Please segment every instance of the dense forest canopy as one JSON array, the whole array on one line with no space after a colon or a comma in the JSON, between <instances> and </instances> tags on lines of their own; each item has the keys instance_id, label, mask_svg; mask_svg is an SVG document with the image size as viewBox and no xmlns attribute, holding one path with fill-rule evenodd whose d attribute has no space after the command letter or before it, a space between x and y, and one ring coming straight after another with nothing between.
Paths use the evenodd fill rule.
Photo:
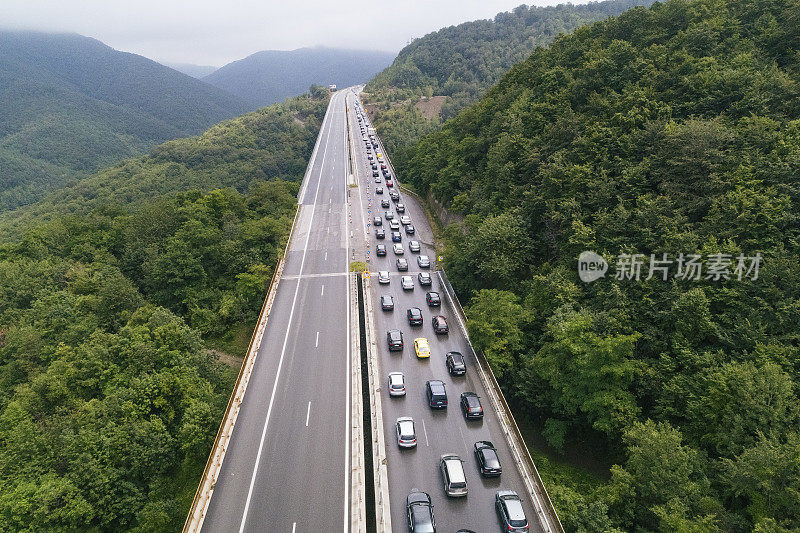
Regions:
<instances>
[{"instance_id":1,"label":"dense forest canopy","mask_svg":"<svg viewBox=\"0 0 800 533\"><path fill-rule=\"evenodd\" d=\"M241 358L277 261L288 236L297 205L296 193L327 105L327 91L316 89L312 93L218 125L199 137L178 140L156 148L147 156L120 163L1 222L3 233L15 237L0 244L0 481L0 531L177 531L181 528L225 408L238 369L223 365L209 348L232 347ZM228 341L232 333L245 331L244 344Z\"/></svg>"},{"instance_id":2,"label":"dense forest canopy","mask_svg":"<svg viewBox=\"0 0 800 533\"><path fill-rule=\"evenodd\" d=\"M436 129L442 121L452 117L460 110L475 101L516 63L528 57L536 47L550 43L557 35L572 31L577 27L616 15L634 6L651 4L653 0L608 0L578 5L566 4L544 7L522 5L511 11L498 14L494 19L473 21L442 29L415 40L401 51L392 64L377 75L366 85L364 98L373 114L375 124L387 147L395 153L419 140L423 134ZM422 97L445 96L440 111L427 118L416 106Z\"/></svg>"},{"instance_id":3,"label":"dense forest canopy","mask_svg":"<svg viewBox=\"0 0 800 533\"><path fill-rule=\"evenodd\" d=\"M476 346L484 351L513 401L557 449L582 441L612 466L609 481L591 489L574 484L548 486L569 531L795 531L800 529L800 412L798 408L800 315L800 4L791 0L669 0L576 30L512 68L484 98L425 138L396 162L399 176L464 220L446 229L446 263L450 279L468 304L469 328ZM680 254L763 256L758 278L679 279L674 268L668 279L617 279L610 275L588 284L579 280L576 259L586 249L608 258L637 253L646 258Z\"/></svg>"},{"instance_id":4,"label":"dense forest canopy","mask_svg":"<svg viewBox=\"0 0 800 533\"><path fill-rule=\"evenodd\" d=\"M74 34L52 34L27 31L0 31L0 211L35 202L49 191L75 181L123 158L145 153L152 146L170 139L197 134L214 124L245 112L250 109L244 101L226 92L137 55L117 51L93 39Z\"/></svg>"}]
</instances>

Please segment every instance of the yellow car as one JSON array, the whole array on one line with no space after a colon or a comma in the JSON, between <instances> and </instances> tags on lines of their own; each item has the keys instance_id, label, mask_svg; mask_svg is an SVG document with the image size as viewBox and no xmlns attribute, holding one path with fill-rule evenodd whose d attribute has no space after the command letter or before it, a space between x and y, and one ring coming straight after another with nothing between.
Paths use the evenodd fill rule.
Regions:
<instances>
[{"instance_id":1,"label":"yellow car","mask_svg":"<svg viewBox=\"0 0 800 533\"><path fill-rule=\"evenodd\" d=\"M429 358L431 353L429 344L427 338L416 338L414 341L414 347L416 354L418 358Z\"/></svg>"}]
</instances>

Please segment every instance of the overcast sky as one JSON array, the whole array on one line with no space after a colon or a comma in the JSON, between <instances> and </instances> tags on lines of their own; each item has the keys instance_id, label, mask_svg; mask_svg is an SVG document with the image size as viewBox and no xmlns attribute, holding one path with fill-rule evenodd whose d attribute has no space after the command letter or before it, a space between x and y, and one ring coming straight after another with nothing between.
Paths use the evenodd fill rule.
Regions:
<instances>
[{"instance_id":1,"label":"overcast sky","mask_svg":"<svg viewBox=\"0 0 800 533\"><path fill-rule=\"evenodd\" d=\"M490 18L499 12L509 11L525 0L370 0L355 2L309 0L0 0L0 26L7 28L73 32L96 38L119 50L137 53L158 61L218 66L261 50L270 49L286 50L315 45L364 49L376 49L397 52L410 40L440 28L470 20ZM559 0L536 0L527 4L555 5Z\"/></svg>"}]
</instances>

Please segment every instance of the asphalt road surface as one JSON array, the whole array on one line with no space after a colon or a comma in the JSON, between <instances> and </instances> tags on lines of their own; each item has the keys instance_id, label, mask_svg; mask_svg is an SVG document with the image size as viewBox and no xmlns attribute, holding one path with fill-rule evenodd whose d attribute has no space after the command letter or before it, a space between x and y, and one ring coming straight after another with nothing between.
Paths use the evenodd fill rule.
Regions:
<instances>
[{"instance_id":1,"label":"asphalt road surface","mask_svg":"<svg viewBox=\"0 0 800 533\"><path fill-rule=\"evenodd\" d=\"M274 532L348 531L349 527L349 403L348 379L350 350L348 313L347 244L345 209L347 165L345 91L333 94L300 195L301 209L258 356L202 529L207 532L265 531Z\"/></svg>"},{"instance_id":2,"label":"asphalt road surface","mask_svg":"<svg viewBox=\"0 0 800 533\"><path fill-rule=\"evenodd\" d=\"M432 247L433 234L423 211L414 198L401 192L400 198L417 232L410 237L401 229L404 256L394 256L388 223L384 217L382 226L388 237L384 240L375 239L374 226L369 225L370 269L375 280L377 271L391 271L391 282L386 285L372 284L376 331L379 348L381 388L392 523L394 532L406 531L405 498L415 488L429 493L433 502L438 532L456 532L460 527L482 533L502 530L493 505L495 493L501 489L513 489L520 495L532 531L542 531L531 502L504 436L502 428L489 402L478 373L476 361L438 277L434 272L435 253ZM383 218L385 208L381 207L381 200L389 198L385 179L376 184L356 118L351 118L357 148L353 158L359 166L359 189L368 222L377 214ZM442 454L457 454L463 459L469 493L465 498L450 498L445 495L438 465ZM501 478L486 479L480 476L473 450L474 442L488 439L496 446L503 470ZM418 445L412 449L400 449L396 443L395 420L402 416L411 416L415 421ZM425 381L434 379L444 381L447 391L449 408L439 411L430 410L425 395ZM466 391L476 392L481 398L485 414L483 421L466 421L459 406L460 394ZM465 355L468 369L466 376L450 377L445 364L445 354L449 351L458 351ZM389 372L404 372L407 391L406 397L389 397L386 385ZM389 352L385 334L391 329L401 329L405 347L402 352ZM431 359L417 359L412 342L418 337L427 337L431 347ZM448 335L435 335L430 321L433 315L445 315L450 330ZM423 326L409 327L406 312L411 307L421 308L424 319ZM432 289L442 296L442 308L428 308L424 294ZM431 272L434 284L431 288L418 286L417 275L421 270ZM380 295L393 295L395 307L393 311L381 311ZM413 290L402 290L400 283L400 275L411 275L415 286ZM432 264L432 269L418 268L417 256L421 254L428 255ZM409 264L409 272L398 272L395 261L399 257L405 257ZM387 257L375 257L375 247L380 242L387 246ZM420 254L409 252L408 242L413 239L421 242ZM390 211L399 219L394 202L390 202ZM376 194L376 187L383 187L383 194ZM380 145L372 154L383 150Z\"/></svg>"}]
</instances>

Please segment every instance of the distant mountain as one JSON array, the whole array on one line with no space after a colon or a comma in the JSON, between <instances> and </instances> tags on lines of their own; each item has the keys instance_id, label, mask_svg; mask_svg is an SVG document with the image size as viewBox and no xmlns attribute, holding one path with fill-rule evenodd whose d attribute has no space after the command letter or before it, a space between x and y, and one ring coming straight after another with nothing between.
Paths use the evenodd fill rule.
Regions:
<instances>
[{"instance_id":1,"label":"distant mountain","mask_svg":"<svg viewBox=\"0 0 800 533\"><path fill-rule=\"evenodd\" d=\"M366 85L363 99L370 104L368 108L388 150L394 153L413 144L425 133L437 128L440 122L456 115L461 109L473 103L514 64L528 57L537 47L547 45L558 36L572 31L579 27L619 14L635 6L649 6L655 0L607 0L580 5L564 4L544 7L522 5L509 12L498 13L493 19L472 21L441 29L417 39L401 50L391 65L377 75Z\"/></svg>"},{"instance_id":2,"label":"distant mountain","mask_svg":"<svg viewBox=\"0 0 800 533\"><path fill-rule=\"evenodd\" d=\"M237 97L186 75L137 55L117 51L96 40L75 34L51 34L35 32L0 31L0 210L30 203L40 198L45 190L52 190L123 158L143 153L152 146L167 140L199 133L222 120L242 114L249 107Z\"/></svg>"},{"instance_id":3,"label":"distant mountain","mask_svg":"<svg viewBox=\"0 0 800 533\"><path fill-rule=\"evenodd\" d=\"M365 82L392 62L396 54L388 52L335 49L323 47L315 47L286 51L267 50L259 52L224 66L207 76L203 80L240 97L250 102L252 106L257 107L271 104L303 93L313 84L327 85L334 84L343 87Z\"/></svg>"},{"instance_id":4,"label":"distant mountain","mask_svg":"<svg viewBox=\"0 0 800 533\"><path fill-rule=\"evenodd\" d=\"M217 67L213 66L182 63L170 63L164 62L163 65L195 78L200 79L208 75L217 70Z\"/></svg>"}]
</instances>

